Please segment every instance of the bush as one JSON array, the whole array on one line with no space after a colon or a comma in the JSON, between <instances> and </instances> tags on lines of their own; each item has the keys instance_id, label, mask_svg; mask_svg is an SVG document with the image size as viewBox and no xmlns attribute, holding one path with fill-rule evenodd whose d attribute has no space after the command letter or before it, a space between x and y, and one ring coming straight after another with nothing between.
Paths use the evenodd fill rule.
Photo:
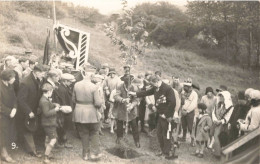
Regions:
<instances>
[{"instance_id":1,"label":"bush","mask_svg":"<svg viewBox=\"0 0 260 164\"><path fill-rule=\"evenodd\" d=\"M13 34L10 34L8 37L8 39L9 43L14 44L23 44L23 38L21 36Z\"/></svg>"}]
</instances>

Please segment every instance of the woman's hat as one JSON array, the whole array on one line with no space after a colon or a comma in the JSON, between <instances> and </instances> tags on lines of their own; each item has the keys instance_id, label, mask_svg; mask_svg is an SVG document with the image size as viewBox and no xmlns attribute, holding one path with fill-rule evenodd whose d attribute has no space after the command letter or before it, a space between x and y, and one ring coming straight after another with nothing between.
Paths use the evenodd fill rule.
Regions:
<instances>
[{"instance_id":1,"label":"woman's hat","mask_svg":"<svg viewBox=\"0 0 260 164\"><path fill-rule=\"evenodd\" d=\"M223 85L219 85L221 86L215 90L218 92L227 91L227 86Z\"/></svg>"},{"instance_id":2,"label":"woman's hat","mask_svg":"<svg viewBox=\"0 0 260 164\"><path fill-rule=\"evenodd\" d=\"M192 80L193 79L189 78L185 80L184 81L183 85L186 86L192 86Z\"/></svg>"},{"instance_id":3,"label":"woman's hat","mask_svg":"<svg viewBox=\"0 0 260 164\"><path fill-rule=\"evenodd\" d=\"M116 74L116 72L115 68L110 68L109 71L108 75L112 74Z\"/></svg>"},{"instance_id":4,"label":"woman's hat","mask_svg":"<svg viewBox=\"0 0 260 164\"><path fill-rule=\"evenodd\" d=\"M256 100L260 100L260 91L258 90L253 90L254 91L251 91L249 96L251 97L249 98Z\"/></svg>"},{"instance_id":5,"label":"woman's hat","mask_svg":"<svg viewBox=\"0 0 260 164\"><path fill-rule=\"evenodd\" d=\"M31 132L35 132L36 131L38 127L38 123L36 117L32 118L29 117L29 114L27 117L26 115L25 122L24 121L26 129L30 131Z\"/></svg>"},{"instance_id":6,"label":"woman's hat","mask_svg":"<svg viewBox=\"0 0 260 164\"><path fill-rule=\"evenodd\" d=\"M212 92L214 94L213 88L211 87L207 87L206 90L205 94L206 96L208 92Z\"/></svg>"}]
</instances>

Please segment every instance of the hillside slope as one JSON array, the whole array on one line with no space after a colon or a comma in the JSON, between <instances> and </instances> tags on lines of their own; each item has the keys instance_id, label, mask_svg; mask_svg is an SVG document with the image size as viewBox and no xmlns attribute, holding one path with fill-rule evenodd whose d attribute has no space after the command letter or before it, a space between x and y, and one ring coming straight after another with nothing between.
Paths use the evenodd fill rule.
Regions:
<instances>
[{"instance_id":1,"label":"hillside slope","mask_svg":"<svg viewBox=\"0 0 260 164\"><path fill-rule=\"evenodd\" d=\"M196 54L187 51L174 49L175 48L164 48L160 49L147 49L145 57L139 59L138 64L134 69L133 72L138 73L138 72L142 73L147 70L151 70L153 71L158 70L163 71L164 77L168 78L173 75L182 78L180 79L190 77L200 85L202 89L201 93L204 94L205 87L210 86L215 88L222 84L228 85L229 90L233 93L248 87L259 88L260 84L256 74L250 72L242 69L222 64L205 58ZM27 48L33 51L33 56L29 57L35 60L43 55L43 51L48 28L52 29L52 25L53 21L50 19L38 17L23 13L17 13L17 20L12 20L5 17L0 17L1 26L0 39L1 44L0 47L0 56L1 58L7 55L21 56ZM58 21L60 23L91 33L89 57L90 62L99 65L106 62L111 66L116 67L119 73L122 73L122 63L119 57L120 53L118 47L114 46L99 26L93 28L80 24L78 20L66 18ZM60 47L58 47L58 52L62 51ZM52 36L52 40L51 45L53 45L53 35Z\"/></svg>"}]
</instances>

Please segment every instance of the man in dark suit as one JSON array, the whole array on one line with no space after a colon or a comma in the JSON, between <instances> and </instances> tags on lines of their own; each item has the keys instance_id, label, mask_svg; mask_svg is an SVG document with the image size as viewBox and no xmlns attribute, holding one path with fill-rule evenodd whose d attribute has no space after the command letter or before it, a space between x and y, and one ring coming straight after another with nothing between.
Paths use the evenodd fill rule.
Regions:
<instances>
[{"instance_id":1,"label":"man in dark suit","mask_svg":"<svg viewBox=\"0 0 260 164\"><path fill-rule=\"evenodd\" d=\"M163 82L162 81L160 77L155 75L152 75L149 79L149 80L153 87L152 89L145 91L141 91L136 93L130 92L128 93L131 95L137 96L138 97L142 97L152 95L154 95L155 101L155 106L156 106L159 117L157 125L157 135L160 146L162 152L158 155L164 155L166 159L173 159L178 157L171 151L172 146L171 139L171 133L167 138L167 132L170 124L172 123L173 119L174 110L176 105L176 101L174 92L172 88L168 85Z\"/></svg>"},{"instance_id":2,"label":"man in dark suit","mask_svg":"<svg viewBox=\"0 0 260 164\"><path fill-rule=\"evenodd\" d=\"M65 73L61 75L60 85L59 83L57 90L56 91L55 97L53 97L53 102L57 103L61 106L68 106L73 107L72 100L72 90L71 86L74 81L75 83L75 77L72 75L68 73ZM66 147L67 148L72 148L72 145L68 144L66 134L69 128L72 124L72 113L64 113L61 111L60 110L57 114L58 126L57 130L58 138L58 143L62 146Z\"/></svg>"},{"instance_id":3,"label":"man in dark suit","mask_svg":"<svg viewBox=\"0 0 260 164\"><path fill-rule=\"evenodd\" d=\"M22 131L20 132L24 140L25 147L29 154L30 154L37 157L41 157L41 155L36 152L35 142L34 137L34 131L33 131L29 129L25 126L25 120L35 118L36 118L37 121L37 112L39 101L41 97L42 93L41 88L41 81L45 74L43 66L39 65L38 65L34 67L34 69L29 76L25 77L21 83L20 86L18 93L18 126Z\"/></svg>"}]
</instances>

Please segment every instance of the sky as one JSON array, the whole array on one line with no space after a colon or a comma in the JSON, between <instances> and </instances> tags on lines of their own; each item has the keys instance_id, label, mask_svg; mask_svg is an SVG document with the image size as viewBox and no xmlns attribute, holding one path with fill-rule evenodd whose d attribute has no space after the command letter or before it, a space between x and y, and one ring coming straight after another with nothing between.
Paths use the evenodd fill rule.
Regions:
<instances>
[{"instance_id":1,"label":"sky","mask_svg":"<svg viewBox=\"0 0 260 164\"><path fill-rule=\"evenodd\" d=\"M98 9L100 13L106 15L111 14L114 12L120 11L122 8L121 0L61 0L63 1L67 1L72 2L76 5L81 5L91 7ZM179 6L181 7L187 4L187 0L128 0L128 5L129 7L133 7L138 4L140 4L144 2L149 2L153 3L161 1L166 1L171 3L177 6Z\"/></svg>"}]
</instances>

